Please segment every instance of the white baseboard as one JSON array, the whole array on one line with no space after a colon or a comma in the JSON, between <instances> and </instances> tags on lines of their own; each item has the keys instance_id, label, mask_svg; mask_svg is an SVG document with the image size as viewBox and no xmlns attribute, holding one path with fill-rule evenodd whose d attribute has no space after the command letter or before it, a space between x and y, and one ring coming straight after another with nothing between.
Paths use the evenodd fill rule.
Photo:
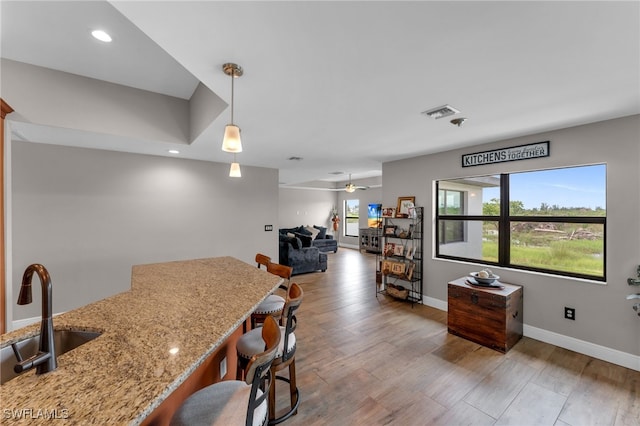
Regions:
<instances>
[{"instance_id":1,"label":"white baseboard","mask_svg":"<svg viewBox=\"0 0 640 426\"><path fill-rule=\"evenodd\" d=\"M640 371L640 356L635 355L574 338L524 324L523 329L524 336L552 344L556 346L586 355L618 365L634 370Z\"/></svg>"},{"instance_id":2,"label":"white baseboard","mask_svg":"<svg viewBox=\"0 0 640 426\"><path fill-rule=\"evenodd\" d=\"M340 243L339 244L340 248L341 247L353 249L359 250L360 249L359 245L350 244Z\"/></svg>"},{"instance_id":3,"label":"white baseboard","mask_svg":"<svg viewBox=\"0 0 640 426\"><path fill-rule=\"evenodd\" d=\"M640 356L635 355L606 347L578 339L524 324L523 327L523 335L527 337L547 343L595 358L628 368L633 370L640 371ZM423 296L423 304L444 311L448 311L448 306L447 302L434 298Z\"/></svg>"},{"instance_id":4,"label":"white baseboard","mask_svg":"<svg viewBox=\"0 0 640 426\"><path fill-rule=\"evenodd\" d=\"M446 312L448 311L448 306L447 302L435 298L424 296L423 297L423 304Z\"/></svg>"}]
</instances>

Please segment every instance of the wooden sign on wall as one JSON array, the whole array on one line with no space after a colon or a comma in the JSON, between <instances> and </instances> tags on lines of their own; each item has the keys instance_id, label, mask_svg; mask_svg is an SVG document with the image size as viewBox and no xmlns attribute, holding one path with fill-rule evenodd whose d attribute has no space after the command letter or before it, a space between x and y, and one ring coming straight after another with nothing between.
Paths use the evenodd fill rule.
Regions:
<instances>
[{"instance_id":1,"label":"wooden sign on wall","mask_svg":"<svg viewBox=\"0 0 640 426\"><path fill-rule=\"evenodd\" d=\"M469 167L503 162L516 161L549 156L549 141L536 143L507 148L462 155L462 167Z\"/></svg>"}]
</instances>

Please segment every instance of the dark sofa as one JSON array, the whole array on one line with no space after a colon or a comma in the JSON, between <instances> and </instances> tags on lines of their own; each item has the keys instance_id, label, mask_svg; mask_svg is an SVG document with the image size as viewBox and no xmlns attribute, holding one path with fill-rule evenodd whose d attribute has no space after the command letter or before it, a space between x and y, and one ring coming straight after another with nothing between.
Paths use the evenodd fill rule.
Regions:
<instances>
[{"instance_id":1,"label":"dark sofa","mask_svg":"<svg viewBox=\"0 0 640 426\"><path fill-rule=\"evenodd\" d=\"M319 248L323 252L327 252L331 251L336 253L338 248L337 240L333 239L332 235L327 234L324 239L315 238L312 242L312 246Z\"/></svg>"},{"instance_id":2,"label":"dark sofa","mask_svg":"<svg viewBox=\"0 0 640 426\"><path fill-rule=\"evenodd\" d=\"M292 234L294 235L299 234L311 236L311 245L318 248L323 252L328 252L330 251L336 253L338 249L337 239L336 241L332 235L327 233L327 228L325 227L314 225L313 228L319 231L314 239L311 233L303 225L295 228L281 228L279 231L280 234Z\"/></svg>"},{"instance_id":3,"label":"dark sofa","mask_svg":"<svg viewBox=\"0 0 640 426\"><path fill-rule=\"evenodd\" d=\"M294 275L317 271L319 270L323 272L327 270L327 253L319 251L319 248L311 246L303 247L300 237L289 237L285 234L279 234L279 263L293 268L292 274Z\"/></svg>"},{"instance_id":4,"label":"dark sofa","mask_svg":"<svg viewBox=\"0 0 640 426\"><path fill-rule=\"evenodd\" d=\"M326 237L326 228L318 227L313 227L318 230L314 240L312 233L300 226L295 228L281 228L279 231L279 263L293 267L293 275L317 271L326 271L327 267L327 255L326 251L332 250L337 252L337 241L333 240L333 236ZM330 243L326 245L314 243L315 239L319 242L332 241L336 243L335 246Z\"/></svg>"}]
</instances>

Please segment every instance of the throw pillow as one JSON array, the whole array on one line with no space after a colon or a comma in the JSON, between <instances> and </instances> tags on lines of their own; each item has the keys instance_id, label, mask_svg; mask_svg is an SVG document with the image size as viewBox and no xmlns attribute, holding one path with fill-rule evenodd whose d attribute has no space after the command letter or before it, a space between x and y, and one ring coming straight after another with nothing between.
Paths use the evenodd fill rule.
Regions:
<instances>
[{"instance_id":1,"label":"throw pillow","mask_svg":"<svg viewBox=\"0 0 640 426\"><path fill-rule=\"evenodd\" d=\"M300 240L293 235L289 236L284 234L279 234L279 241L286 243L290 243L294 249L299 249L301 248L301 244Z\"/></svg>"},{"instance_id":2,"label":"throw pillow","mask_svg":"<svg viewBox=\"0 0 640 426\"><path fill-rule=\"evenodd\" d=\"M299 226L295 232L305 235L311 236L311 234L304 226Z\"/></svg>"},{"instance_id":3,"label":"throw pillow","mask_svg":"<svg viewBox=\"0 0 640 426\"><path fill-rule=\"evenodd\" d=\"M303 246L301 241L299 238L295 237L291 239L292 241L292 247L297 250L302 249Z\"/></svg>"},{"instance_id":4,"label":"throw pillow","mask_svg":"<svg viewBox=\"0 0 640 426\"><path fill-rule=\"evenodd\" d=\"M304 229L311 233L312 240L315 240L317 237L320 231L314 227L308 226Z\"/></svg>"},{"instance_id":5,"label":"throw pillow","mask_svg":"<svg viewBox=\"0 0 640 426\"><path fill-rule=\"evenodd\" d=\"M315 239L320 239L322 240L326 238L326 233L327 229L326 227L318 226L314 225L314 228L320 231L319 232Z\"/></svg>"},{"instance_id":6,"label":"throw pillow","mask_svg":"<svg viewBox=\"0 0 640 426\"><path fill-rule=\"evenodd\" d=\"M296 237L302 242L302 248L311 247L312 241L312 237L309 235L302 234L300 233L295 233Z\"/></svg>"}]
</instances>

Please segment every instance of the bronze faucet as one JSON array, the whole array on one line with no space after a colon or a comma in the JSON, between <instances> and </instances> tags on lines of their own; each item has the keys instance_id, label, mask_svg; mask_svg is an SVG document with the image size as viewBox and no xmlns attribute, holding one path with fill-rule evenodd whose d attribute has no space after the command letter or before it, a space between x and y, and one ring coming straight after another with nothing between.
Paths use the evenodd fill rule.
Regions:
<instances>
[{"instance_id":1,"label":"bronze faucet","mask_svg":"<svg viewBox=\"0 0 640 426\"><path fill-rule=\"evenodd\" d=\"M48 272L44 266L39 264L32 264L26 268L24 272L17 304L22 305L30 304L32 300L31 281L32 283L33 272L37 273L41 283L42 293L42 315L38 353L24 361L16 345L12 345L16 357L18 361L14 368L15 373L21 373L36 367L36 374L43 374L57 369L57 362L55 352L52 313L52 283Z\"/></svg>"}]
</instances>

